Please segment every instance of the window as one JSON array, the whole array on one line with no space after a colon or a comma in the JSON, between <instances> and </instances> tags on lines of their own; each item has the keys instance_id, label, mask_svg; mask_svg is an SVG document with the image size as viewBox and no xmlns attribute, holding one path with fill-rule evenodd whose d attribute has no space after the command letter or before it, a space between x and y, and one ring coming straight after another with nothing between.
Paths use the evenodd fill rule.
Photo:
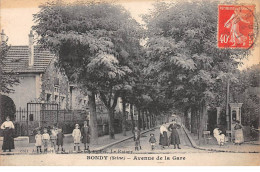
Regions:
<instances>
[{"instance_id":1,"label":"window","mask_svg":"<svg viewBox=\"0 0 260 172\"><path fill-rule=\"evenodd\" d=\"M60 97L61 103L60 102L61 108L61 109L65 109L65 97Z\"/></svg>"},{"instance_id":2,"label":"window","mask_svg":"<svg viewBox=\"0 0 260 172\"><path fill-rule=\"evenodd\" d=\"M236 118L236 111L234 109L232 112L232 120L234 121L238 120Z\"/></svg>"},{"instance_id":3,"label":"window","mask_svg":"<svg viewBox=\"0 0 260 172\"><path fill-rule=\"evenodd\" d=\"M47 94L47 95L46 99L49 104L51 101L51 94Z\"/></svg>"},{"instance_id":4,"label":"window","mask_svg":"<svg viewBox=\"0 0 260 172\"><path fill-rule=\"evenodd\" d=\"M55 95L55 102L58 103L59 103L58 96L59 95Z\"/></svg>"},{"instance_id":5,"label":"window","mask_svg":"<svg viewBox=\"0 0 260 172\"><path fill-rule=\"evenodd\" d=\"M33 121L34 119L34 118L33 114L30 114L29 117L29 121Z\"/></svg>"},{"instance_id":6,"label":"window","mask_svg":"<svg viewBox=\"0 0 260 172\"><path fill-rule=\"evenodd\" d=\"M82 99L80 99L79 102L79 106L83 105L82 104Z\"/></svg>"},{"instance_id":7,"label":"window","mask_svg":"<svg viewBox=\"0 0 260 172\"><path fill-rule=\"evenodd\" d=\"M54 87L54 91L58 93L59 92L59 88L58 87Z\"/></svg>"},{"instance_id":8,"label":"window","mask_svg":"<svg viewBox=\"0 0 260 172\"><path fill-rule=\"evenodd\" d=\"M54 78L54 86L59 86L59 78L55 77Z\"/></svg>"}]
</instances>

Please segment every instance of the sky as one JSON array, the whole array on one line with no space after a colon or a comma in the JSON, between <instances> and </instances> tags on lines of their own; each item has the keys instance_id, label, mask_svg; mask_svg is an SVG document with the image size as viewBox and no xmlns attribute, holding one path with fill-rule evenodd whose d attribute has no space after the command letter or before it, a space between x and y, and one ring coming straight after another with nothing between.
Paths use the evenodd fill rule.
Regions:
<instances>
[{"instance_id":1,"label":"sky","mask_svg":"<svg viewBox=\"0 0 260 172\"><path fill-rule=\"evenodd\" d=\"M0 5L2 5L0 13L1 19L1 29L4 29L4 31L8 37L8 43L12 45L28 45L28 35L31 29L31 26L34 25L33 18L33 14L37 13L39 10L38 6L40 1L47 1L45 0L33 0L35 1L29 0L0 0L3 2L7 2ZM131 0L127 0L129 1L117 2L130 11L131 15L139 22L143 24L142 20L140 15L147 14L149 10L153 8L152 4L156 1L146 0L141 1ZM248 57L248 59L243 60L244 65L239 67L240 69L244 69L253 65L260 63L260 48L259 44L254 50L251 56ZM6 3L11 1L12 3Z\"/></svg>"},{"instance_id":2,"label":"sky","mask_svg":"<svg viewBox=\"0 0 260 172\"><path fill-rule=\"evenodd\" d=\"M18 6L14 6L5 8L1 8L0 14L1 16L1 27L8 36L9 37L8 42L13 45L24 45L28 44L28 35L30 31L32 25L34 25L33 18L33 14L39 12L39 8L38 7L34 5L30 6L28 5L29 8L22 7L22 8L17 5ZM143 1L139 2L135 1L133 1L128 2L118 2L123 6L128 10L129 10L133 18L135 18L139 23L143 24L142 20L140 16L140 15L145 14L149 12L149 9L152 9L154 1ZM41 1L39 0L34 0L37 1Z\"/></svg>"}]
</instances>

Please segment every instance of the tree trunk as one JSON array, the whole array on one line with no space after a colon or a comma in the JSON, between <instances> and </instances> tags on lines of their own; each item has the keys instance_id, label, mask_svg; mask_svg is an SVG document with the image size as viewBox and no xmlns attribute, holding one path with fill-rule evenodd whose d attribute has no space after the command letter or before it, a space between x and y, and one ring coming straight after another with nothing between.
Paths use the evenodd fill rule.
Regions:
<instances>
[{"instance_id":1,"label":"tree trunk","mask_svg":"<svg viewBox=\"0 0 260 172\"><path fill-rule=\"evenodd\" d=\"M89 100L90 116L89 122L91 135L91 143L96 144L98 144L98 133L97 122L96 107L95 96L94 92L89 92L88 94Z\"/></svg>"},{"instance_id":2,"label":"tree trunk","mask_svg":"<svg viewBox=\"0 0 260 172\"><path fill-rule=\"evenodd\" d=\"M146 126L145 121L145 117L144 110L141 111L142 115L142 127L144 131L146 127L145 124Z\"/></svg>"},{"instance_id":3,"label":"tree trunk","mask_svg":"<svg viewBox=\"0 0 260 172\"><path fill-rule=\"evenodd\" d=\"M151 128L154 127L153 124L153 115L149 110L150 122L150 126Z\"/></svg>"},{"instance_id":4,"label":"tree trunk","mask_svg":"<svg viewBox=\"0 0 260 172\"><path fill-rule=\"evenodd\" d=\"M154 127L158 125L157 121L157 117L153 112L153 125Z\"/></svg>"},{"instance_id":5,"label":"tree trunk","mask_svg":"<svg viewBox=\"0 0 260 172\"><path fill-rule=\"evenodd\" d=\"M138 107L138 129L140 130L142 127L142 123L140 110Z\"/></svg>"},{"instance_id":6,"label":"tree trunk","mask_svg":"<svg viewBox=\"0 0 260 172\"><path fill-rule=\"evenodd\" d=\"M196 120L197 115L196 112L197 114L197 109L193 107L191 109L191 133L195 133L193 134L197 133L197 129Z\"/></svg>"},{"instance_id":7,"label":"tree trunk","mask_svg":"<svg viewBox=\"0 0 260 172\"><path fill-rule=\"evenodd\" d=\"M146 111L146 124L148 130L150 128L150 124L149 115L146 109L145 113Z\"/></svg>"},{"instance_id":8,"label":"tree trunk","mask_svg":"<svg viewBox=\"0 0 260 172\"><path fill-rule=\"evenodd\" d=\"M188 130L192 130L190 128L190 122L188 116L189 108L186 108L184 111L184 122L185 126Z\"/></svg>"},{"instance_id":9,"label":"tree trunk","mask_svg":"<svg viewBox=\"0 0 260 172\"><path fill-rule=\"evenodd\" d=\"M109 133L110 139L115 139L114 132L114 108L111 108L107 111L109 111Z\"/></svg>"},{"instance_id":10,"label":"tree trunk","mask_svg":"<svg viewBox=\"0 0 260 172\"><path fill-rule=\"evenodd\" d=\"M114 132L115 134L114 129L114 115L115 107L116 107L119 94L119 92L117 92L113 95L112 91L112 87L111 86L110 95L109 93L108 97L102 92L100 92L100 97L103 102L105 105L108 111L109 115L109 135L111 139L114 139L115 137Z\"/></svg>"},{"instance_id":11,"label":"tree trunk","mask_svg":"<svg viewBox=\"0 0 260 172\"><path fill-rule=\"evenodd\" d=\"M200 123L201 119L200 120L201 114L200 116L201 110L201 105L197 105L200 107L197 109L196 116L196 132L198 137L198 141L200 138L199 131L200 127Z\"/></svg>"},{"instance_id":12,"label":"tree trunk","mask_svg":"<svg viewBox=\"0 0 260 172\"><path fill-rule=\"evenodd\" d=\"M152 115L149 111L149 116L150 128L154 127L153 126L152 121Z\"/></svg>"},{"instance_id":13,"label":"tree trunk","mask_svg":"<svg viewBox=\"0 0 260 172\"><path fill-rule=\"evenodd\" d=\"M122 96L122 106L123 110L122 119L122 128L123 136L126 136L126 102L124 96Z\"/></svg>"},{"instance_id":14,"label":"tree trunk","mask_svg":"<svg viewBox=\"0 0 260 172\"><path fill-rule=\"evenodd\" d=\"M200 114L200 118L199 131L198 136L199 134L199 144L201 145L203 142L204 141L203 136L203 132L206 128L205 129L206 125L206 120L207 114L206 103L203 101L200 106L200 112L201 110Z\"/></svg>"},{"instance_id":15,"label":"tree trunk","mask_svg":"<svg viewBox=\"0 0 260 172\"><path fill-rule=\"evenodd\" d=\"M155 114L153 112L152 114L152 124L154 128L157 124L156 121L156 119Z\"/></svg>"},{"instance_id":16,"label":"tree trunk","mask_svg":"<svg viewBox=\"0 0 260 172\"><path fill-rule=\"evenodd\" d=\"M133 110L133 106L131 103L130 108L131 121L132 125L132 133L134 133L135 124Z\"/></svg>"}]
</instances>

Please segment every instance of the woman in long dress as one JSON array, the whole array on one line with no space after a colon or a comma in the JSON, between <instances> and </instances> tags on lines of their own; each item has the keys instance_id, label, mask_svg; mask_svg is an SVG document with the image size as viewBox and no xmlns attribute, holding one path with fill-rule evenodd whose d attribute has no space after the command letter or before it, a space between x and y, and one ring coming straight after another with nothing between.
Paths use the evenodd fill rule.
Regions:
<instances>
[{"instance_id":1,"label":"woman in long dress","mask_svg":"<svg viewBox=\"0 0 260 172\"><path fill-rule=\"evenodd\" d=\"M234 131L235 137L235 144L239 144L239 145L243 143L244 141L243 128L239 121L236 121L236 123L234 127L235 133Z\"/></svg>"},{"instance_id":2,"label":"woman in long dress","mask_svg":"<svg viewBox=\"0 0 260 172\"><path fill-rule=\"evenodd\" d=\"M223 144L224 146L225 139L225 135L223 134L221 134L221 132L219 128L215 128L213 131L213 135L216 139L218 143L218 145L222 146Z\"/></svg>"},{"instance_id":3,"label":"woman in long dress","mask_svg":"<svg viewBox=\"0 0 260 172\"><path fill-rule=\"evenodd\" d=\"M160 128L160 132L159 145L163 146L161 147L164 148L164 146L168 146L168 140L167 131L168 131L166 127L166 124L163 124Z\"/></svg>"},{"instance_id":4,"label":"woman in long dress","mask_svg":"<svg viewBox=\"0 0 260 172\"><path fill-rule=\"evenodd\" d=\"M234 13L230 18L225 24L224 27L229 28L230 28L230 42L234 44L231 46L236 46L237 44L241 44L245 45L245 41L247 40L247 37L242 34L239 30L239 22L241 21L247 23L251 23L243 19L244 15L241 11L241 8L237 7L239 8L235 8Z\"/></svg>"},{"instance_id":5,"label":"woman in long dress","mask_svg":"<svg viewBox=\"0 0 260 172\"><path fill-rule=\"evenodd\" d=\"M179 129L181 126L174 121L173 122L173 123L169 125L168 130L171 131L170 140L170 144L173 145L174 145L174 149L176 149L176 144L177 146L177 148L180 149L182 148L179 147L180 141L179 135L177 129Z\"/></svg>"},{"instance_id":6,"label":"woman in long dress","mask_svg":"<svg viewBox=\"0 0 260 172\"><path fill-rule=\"evenodd\" d=\"M3 142L2 149L5 153L7 149L10 153L11 151L11 149L15 149L14 144L14 125L12 121L10 121L10 117L8 116L7 115L6 120L1 126L2 131L3 129Z\"/></svg>"}]
</instances>

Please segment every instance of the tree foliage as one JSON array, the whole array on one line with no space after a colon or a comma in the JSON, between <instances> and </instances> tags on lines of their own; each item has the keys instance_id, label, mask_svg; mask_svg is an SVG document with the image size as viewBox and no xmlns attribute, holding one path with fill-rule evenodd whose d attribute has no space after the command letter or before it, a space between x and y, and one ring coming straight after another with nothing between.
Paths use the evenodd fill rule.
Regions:
<instances>
[{"instance_id":1,"label":"tree foliage","mask_svg":"<svg viewBox=\"0 0 260 172\"><path fill-rule=\"evenodd\" d=\"M9 45L8 47L8 40L1 40L0 55L0 93L10 93L14 91L12 88L12 86L19 83L19 81L15 73L11 72L7 73L4 71L5 64L7 53L10 47Z\"/></svg>"},{"instance_id":2,"label":"tree foliage","mask_svg":"<svg viewBox=\"0 0 260 172\"><path fill-rule=\"evenodd\" d=\"M1 124L5 121L7 116L9 116L11 120L15 120L15 117L16 107L12 99L9 97L5 95L2 95L0 94L0 122ZM5 108L2 108L3 107Z\"/></svg>"},{"instance_id":3,"label":"tree foliage","mask_svg":"<svg viewBox=\"0 0 260 172\"><path fill-rule=\"evenodd\" d=\"M40 37L39 42L42 46L50 49L59 56L59 63L65 70L71 81L81 85L89 91L93 92L100 95L101 99L110 113L110 136L114 138L113 123L113 113L121 90L125 88L131 81L132 74L134 69L134 65L133 60L138 59L139 43L142 34L142 30L138 23L135 21L125 9L118 5L103 3L76 3L70 4L54 3L50 3L41 7L41 11L35 15L35 21L39 23L33 28Z\"/></svg>"},{"instance_id":4,"label":"tree foliage","mask_svg":"<svg viewBox=\"0 0 260 172\"><path fill-rule=\"evenodd\" d=\"M209 105L214 107L219 106L224 106L225 84L228 78L234 84L239 82L238 60L242 59L250 54L250 50L226 49L218 49L217 44L217 30L218 2L210 1L184 1L186 2L170 3L160 2L155 4L150 14L143 16L147 26L145 44L142 48L140 44L144 32L142 28L123 7L114 4L100 3L82 3L64 4L60 2L43 5L40 12L34 16L37 23L33 28L39 36L39 42L42 46L51 50L59 56L59 64L65 71L71 82L74 82L93 94L98 94L109 112L110 138L114 137L113 121L115 108L119 96L123 97L123 101L133 104L140 110L153 112L158 114L170 111L174 108L184 110L191 107L202 114L202 118L206 111L205 107ZM96 98L92 98L92 104L94 105ZM253 85L260 83L249 82ZM258 77L256 73L252 77Z\"/></svg>"},{"instance_id":5,"label":"tree foliage","mask_svg":"<svg viewBox=\"0 0 260 172\"><path fill-rule=\"evenodd\" d=\"M239 64L238 60L242 59L250 54L250 50L228 49L218 49L217 44L218 12L218 1L180 1L176 3L157 3L153 11L149 14L144 16L147 26L147 31L146 56L149 63L145 71L147 75L147 79L160 93L160 99L165 101L168 107L177 109L178 111L187 112L187 109L191 109L192 119L196 118L200 122L198 130L199 138L202 138L202 134L205 129L206 123L206 116L208 106L216 107L216 105L225 102L224 96L219 97L219 91L228 80L236 81L236 70ZM225 86L222 93L224 93Z\"/></svg>"},{"instance_id":6,"label":"tree foliage","mask_svg":"<svg viewBox=\"0 0 260 172\"><path fill-rule=\"evenodd\" d=\"M238 63L236 59L244 58L248 53L241 50L221 49L217 48L217 27L218 3L214 2L194 1L196 2L159 3L153 12L149 15L144 16L147 23L148 31L147 52L147 56L150 62L146 72L154 82L154 84L159 85L165 90L165 98L169 98L177 107L184 107L188 104L197 106L203 101L211 101L215 99L217 91L216 84L219 81L225 81L226 77L233 77L232 73L237 67Z\"/></svg>"},{"instance_id":7,"label":"tree foliage","mask_svg":"<svg viewBox=\"0 0 260 172\"><path fill-rule=\"evenodd\" d=\"M231 88L231 101L239 103L243 103L242 108L242 123L245 125L252 125L252 123L255 127L259 126L258 122L260 110L260 99L259 95L260 81L259 83L260 77L260 64L256 64L258 65L254 65L251 67L237 72L237 82L232 83Z\"/></svg>"}]
</instances>

